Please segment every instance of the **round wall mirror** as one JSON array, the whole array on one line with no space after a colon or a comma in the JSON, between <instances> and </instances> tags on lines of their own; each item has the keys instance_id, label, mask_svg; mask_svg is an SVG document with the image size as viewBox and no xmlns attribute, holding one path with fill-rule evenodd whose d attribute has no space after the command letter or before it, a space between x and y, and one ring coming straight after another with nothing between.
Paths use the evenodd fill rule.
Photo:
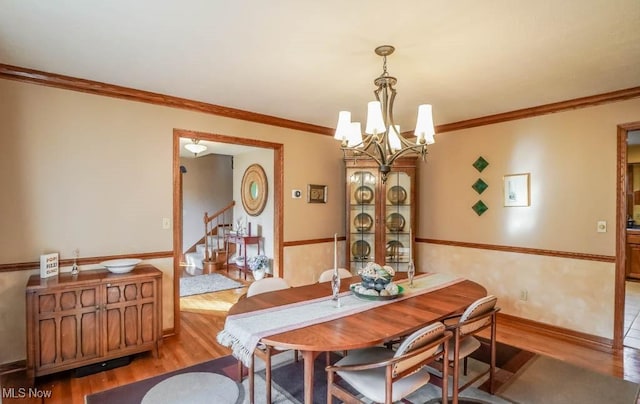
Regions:
<instances>
[{"instance_id":1,"label":"round wall mirror","mask_svg":"<svg viewBox=\"0 0 640 404\"><path fill-rule=\"evenodd\" d=\"M266 175L262 167L258 164L251 164L246 170L243 176L241 186L241 196L243 207L248 214L252 216L258 216L264 209L266 204L268 192L267 179Z\"/></svg>"}]
</instances>

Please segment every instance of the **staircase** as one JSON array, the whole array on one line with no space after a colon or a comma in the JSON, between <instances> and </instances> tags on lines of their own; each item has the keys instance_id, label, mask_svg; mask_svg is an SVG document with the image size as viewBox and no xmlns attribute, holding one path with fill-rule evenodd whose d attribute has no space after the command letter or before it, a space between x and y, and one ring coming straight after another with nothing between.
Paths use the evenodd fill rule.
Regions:
<instances>
[{"instance_id":1,"label":"staircase","mask_svg":"<svg viewBox=\"0 0 640 404\"><path fill-rule=\"evenodd\" d=\"M231 210L236 203L233 201L224 208L211 215L205 212L204 217L204 237L184 254L186 265L185 271L193 276L196 272L209 273L225 268L227 255L226 236L231 229L233 220ZM229 244L229 254L235 253L235 244Z\"/></svg>"}]
</instances>

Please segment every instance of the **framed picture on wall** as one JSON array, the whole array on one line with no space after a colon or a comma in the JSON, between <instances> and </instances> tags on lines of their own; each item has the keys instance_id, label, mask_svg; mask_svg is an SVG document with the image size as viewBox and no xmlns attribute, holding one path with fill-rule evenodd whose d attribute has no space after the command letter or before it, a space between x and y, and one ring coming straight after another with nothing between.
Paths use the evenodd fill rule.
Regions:
<instances>
[{"instance_id":1,"label":"framed picture on wall","mask_svg":"<svg viewBox=\"0 0 640 404\"><path fill-rule=\"evenodd\" d=\"M309 184L307 191L307 199L308 203L327 203L327 186L323 185Z\"/></svg>"},{"instance_id":2,"label":"framed picture on wall","mask_svg":"<svg viewBox=\"0 0 640 404\"><path fill-rule=\"evenodd\" d=\"M517 207L530 206L530 173L524 173L520 174L515 174L505 175L503 179L504 207Z\"/></svg>"}]
</instances>

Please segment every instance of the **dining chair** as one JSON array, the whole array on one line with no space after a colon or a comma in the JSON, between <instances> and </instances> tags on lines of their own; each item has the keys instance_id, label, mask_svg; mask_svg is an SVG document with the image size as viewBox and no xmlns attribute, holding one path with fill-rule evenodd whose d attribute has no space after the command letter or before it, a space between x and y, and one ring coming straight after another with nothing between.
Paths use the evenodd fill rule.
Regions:
<instances>
[{"instance_id":1,"label":"dining chair","mask_svg":"<svg viewBox=\"0 0 640 404\"><path fill-rule=\"evenodd\" d=\"M324 282L331 281L333 276L334 270L335 269L329 269L324 271L319 275L318 282ZM338 273L340 278L345 278L352 277L353 275L350 271L344 268L338 268Z\"/></svg>"},{"instance_id":2,"label":"dining chair","mask_svg":"<svg viewBox=\"0 0 640 404\"><path fill-rule=\"evenodd\" d=\"M271 403L271 356L288 351L288 349L274 347L259 343L255 350L251 360L251 364L249 370L249 395L250 403L254 403L254 390L255 378L254 367L255 357L257 356L265 362L266 403ZM254 296L263 293L286 289L290 287L285 279L277 277L270 277L257 280L250 284L246 293L246 297ZM242 382L243 366L241 361L238 361L239 377L240 382ZM295 362L298 362L298 352L294 351Z\"/></svg>"},{"instance_id":3,"label":"dining chair","mask_svg":"<svg viewBox=\"0 0 640 404\"><path fill-rule=\"evenodd\" d=\"M497 297L492 294L474 301L462 314L451 316L443 320L448 330L452 331L453 336L449 343L448 355L449 365L453 367L453 402L457 403L458 393L463 390L488 373L489 377L489 392L493 395L494 387L496 340L496 315L500 308L496 307ZM475 337L479 332L490 327L490 338L488 344L490 348L490 361L489 368L467 381L463 386L459 386L459 368L460 360L463 360L463 374L467 375L467 362L469 355L479 349L484 342ZM447 367L443 363L443 368Z\"/></svg>"},{"instance_id":4,"label":"dining chair","mask_svg":"<svg viewBox=\"0 0 640 404\"><path fill-rule=\"evenodd\" d=\"M380 346L351 351L349 355L343 358L331 366L326 366L327 376L327 403L332 404L334 396L347 403L360 402L358 398L337 383L337 377L348 384L361 395L374 402L390 404L407 396L429 382L431 374L426 369L427 365L442 358L443 363L442 396L442 403L446 404L448 397L448 342L452 336L452 332L447 330L443 323L437 322L422 328L412 334L403 341L395 352Z\"/></svg>"}]
</instances>

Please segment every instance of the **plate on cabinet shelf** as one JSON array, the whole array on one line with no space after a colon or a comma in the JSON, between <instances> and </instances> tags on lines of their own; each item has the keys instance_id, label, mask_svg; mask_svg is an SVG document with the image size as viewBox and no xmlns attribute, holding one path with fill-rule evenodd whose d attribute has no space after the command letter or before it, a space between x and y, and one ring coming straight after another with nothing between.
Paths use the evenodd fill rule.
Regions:
<instances>
[{"instance_id":1,"label":"plate on cabinet shelf","mask_svg":"<svg viewBox=\"0 0 640 404\"><path fill-rule=\"evenodd\" d=\"M395 205L399 204L403 204L406 200L407 194L406 190L401 186L396 185L389 188L387 193L387 197L390 202Z\"/></svg>"},{"instance_id":2,"label":"plate on cabinet shelf","mask_svg":"<svg viewBox=\"0 0 640 404\"><path fill-rule=\"evenodd\" d=\"M389 231L394 232L401 232L404 228L405 224L405 220L403 216L399 213L392 213L386 217L386 226Z\"/></svg>"},{"instance_id":3,"label":"plate on cabinet shelf","mask_svg":"<svg viewBox=\"0 0 640 404\"><path fill-rule=\"evenodd\" d=\"M387 242L386 247L386 256L392 258L390 259L396 260L400 259L400 257L404 255L404 246L401 241L395 240L391 240Z\"/></svg>"},{"instance_id":4,"label":"plate on cabinet shelf","mask_svg":"<svg viewBox=\"0 0 640 404\"><path fill-rule=\"evenodd\" d=\"M365 213L360 213L354 217L354 225L357 231L361 232L365 232L371 229L371 228L373 224L373 220L372 218L369 214Z\"/></svg>"},{"instance_id":5,"label":"plate on cabinet shelf","mask_svg":"<svg viewBox=\"0 0 640 404\"><path fill-rule=\"evenodd\" d=\"M363 240L356 240L352 245L352 256L356 259L360 259L364 260L367 259L371 251L371 247L370 247L369 243Z\"/></svg>"},{"instance_id":6,"label":"plate on cabinet shelf","mask_svg":"<svg viewBox=\"0 0 640 404\"><path fill-rule=\"evenodd\" d=\"M363 204L369 204L373 199L374 192L373 191L370 187L366 186L360 186L355 190L354 194L354 198L358 203Z\"/></svg>"},{"instance_id":7,"label":"plate on cabinet shelf","mask_svg":"<svg viewBox=\"0 0 640 404\"><path fill-rule=\"evenodd\" d=\"M375 184L375 174L374 176L371 172L365 171L357 171L352 174L350 178L351 182L357 184Z\"/></svg>"}]
</instances>

